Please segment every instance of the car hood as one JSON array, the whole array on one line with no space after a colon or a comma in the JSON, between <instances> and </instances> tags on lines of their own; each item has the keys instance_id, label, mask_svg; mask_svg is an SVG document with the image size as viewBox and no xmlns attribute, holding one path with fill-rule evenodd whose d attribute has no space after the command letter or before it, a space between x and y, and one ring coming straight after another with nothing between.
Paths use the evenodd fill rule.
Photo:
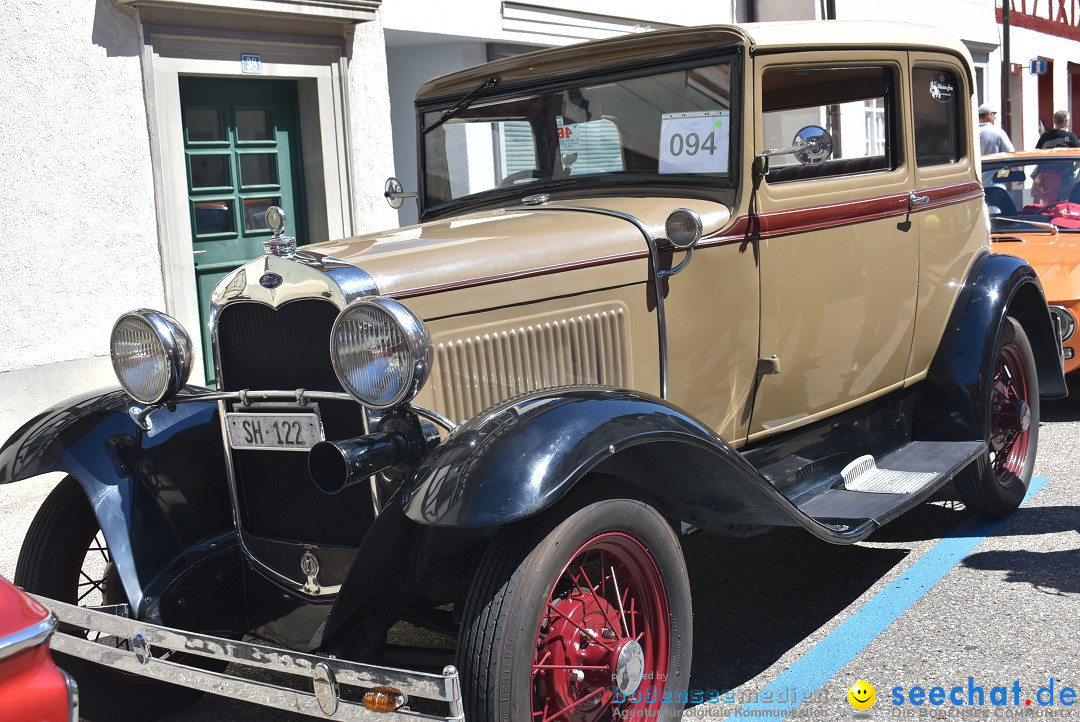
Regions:
<instances>
[{"instance_id":1,"label":"car hood","mask_svg":"<svg viewBox=\"0 0 1080 722\"><path fill-rule=\"evenodd\" d=\"M1040 233L1041 234L1007 234L1007 237L1024 239L1021 241L999 241L1000 236L995 236L992 243L992 250L997 253L1017 256L1028 262L1040 277L1046 298L1051 302L1056 301L1074 300L1080 298L1080 234L1074 235L1062 233L1056 235Z\"/></svg>"},{"instance_id":2,"label":"car hood","mask_svg":"<svg viewBox=\"0 0 1080 722\"><path fill-rule=\"evenodd\" d=\"M400 298L412 298L445 291L500 283L500 303L524 302L548 292L534 284L508 284L503 282L604 265L619 269L610 276L611 285L647 281L647 245L640 230L632 221L600 210L630 215L642 222L656 236L662 236L665 218L676 208L688 208L701 215L705 235L715 234L729 224L730 213L723 204L693 199L637 199L605 198L582 201L553 201L542 206L521 206L473 213L393 230L304 247L304 251L314 251L354 265L370 275L380 294ZM581 282L591 284L596 280L591 276ZM639 259L642 263L619 263Z\"/></svg>"}]
</instances>

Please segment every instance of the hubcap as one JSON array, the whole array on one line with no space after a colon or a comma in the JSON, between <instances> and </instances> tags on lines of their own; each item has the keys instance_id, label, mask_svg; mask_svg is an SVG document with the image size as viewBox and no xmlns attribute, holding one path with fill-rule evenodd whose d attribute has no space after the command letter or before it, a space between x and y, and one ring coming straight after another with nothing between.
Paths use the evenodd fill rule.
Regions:
<instances>
[{"instance_id":1,"label":"hubcap","mask_svg":"<svg viewBox=\"0 0 1080 722\"><path fill-rule=\"evenodd\" d=\"M619 652L613 677L621 693L627 697L632 696L637 691L644 676L645 657L642 647L635 640L631 639L624 642Z\"/></svg>"},{"instance_id":2,"label":"hubcap","mask_svg":"<svg viewBox=\"0 0 1080 722\"><path fill-rule=\"evenodd\" d=\"M594 537L576 551L553 584L537 632L532 668L532 722L603 722L612 718L614 712L659 710L667 677L670 645L669 616L666 593L658 566L649 551L636 539L622 532L608 532Z\"/></svg>"}]
</instances>

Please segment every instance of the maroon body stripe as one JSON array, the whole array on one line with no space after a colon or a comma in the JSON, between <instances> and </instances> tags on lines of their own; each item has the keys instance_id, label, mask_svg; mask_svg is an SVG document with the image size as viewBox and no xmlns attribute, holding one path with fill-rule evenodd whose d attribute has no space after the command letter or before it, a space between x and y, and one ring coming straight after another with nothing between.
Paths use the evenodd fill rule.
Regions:
<instances>
[{"instance_id":1,"label":"maroon body stripe","mask_svg":"<svg viewBox=\"0 0 1080 722\"><path fill-rule=\"evenodd\" d=\"M910 211L908 193L758 214L758 232L752 237L761 239L848 225L897 216L919 213L945 206L981 198L984 194L981 186L976 180L967 182L921 189L916 193L930 197L930 203ZM403 290L387 294L392 298L405 299L446 291L457 290L502 282L649 258L647 248L639 252L621 254L457 281ZM743 215L736 218L720 232L702 239L696 247L701 248L744 242L750 239L751 224L749 216ZM535 212L543 208L530 208Z\"/></svg>"}]
</instances>

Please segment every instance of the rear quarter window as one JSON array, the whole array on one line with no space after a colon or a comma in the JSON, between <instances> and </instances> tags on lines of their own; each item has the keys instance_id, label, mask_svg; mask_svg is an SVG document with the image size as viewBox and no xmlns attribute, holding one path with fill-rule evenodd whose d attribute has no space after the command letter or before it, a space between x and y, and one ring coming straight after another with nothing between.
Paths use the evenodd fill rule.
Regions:
<instances>
[{"instance_id":1,"label":"rear quarter window","mask_svg":"<svg viewBox=\"0 0 1080 722\"><path fill-rule=\"evenodd\" d=\"M940 165L957 162L966 154L965 134L960 131L964 126L963 105L968 97L954 72L948 69L928 67L916 67L912 74L912 96L913 102L916 163L920 166Z\"/></svg>"}]
</instances>

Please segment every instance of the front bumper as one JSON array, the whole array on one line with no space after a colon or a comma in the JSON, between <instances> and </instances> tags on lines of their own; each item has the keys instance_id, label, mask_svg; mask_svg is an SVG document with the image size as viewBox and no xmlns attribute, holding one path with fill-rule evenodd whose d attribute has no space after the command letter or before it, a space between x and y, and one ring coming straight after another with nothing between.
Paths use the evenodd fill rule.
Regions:
<instances>
[{"instance_id":1,"label":"front bumper","mask_svg":"<svg viewBox=\"0 0 1080 722\"><path fill-rule=\"evenodd\" d=\"M107 641L94 641L60 629L52 639L52 649L122 671L260 705L316 717L361 721L412 722L421 721L462 722L464 717L458 671L450 665L440 674L410 671L364 664L177 630L39 596L38 600L50 608L62 623L90 631L88 637ZM376 712L365 707L359 700L364 690L387 686L407 695L410 700L430 700L448 711L445 715L410 710L408 704L390 712ZM189 666L168 659L177 652L278 674L297 686L293 687Z\"/></svg>"}]
</instances>

